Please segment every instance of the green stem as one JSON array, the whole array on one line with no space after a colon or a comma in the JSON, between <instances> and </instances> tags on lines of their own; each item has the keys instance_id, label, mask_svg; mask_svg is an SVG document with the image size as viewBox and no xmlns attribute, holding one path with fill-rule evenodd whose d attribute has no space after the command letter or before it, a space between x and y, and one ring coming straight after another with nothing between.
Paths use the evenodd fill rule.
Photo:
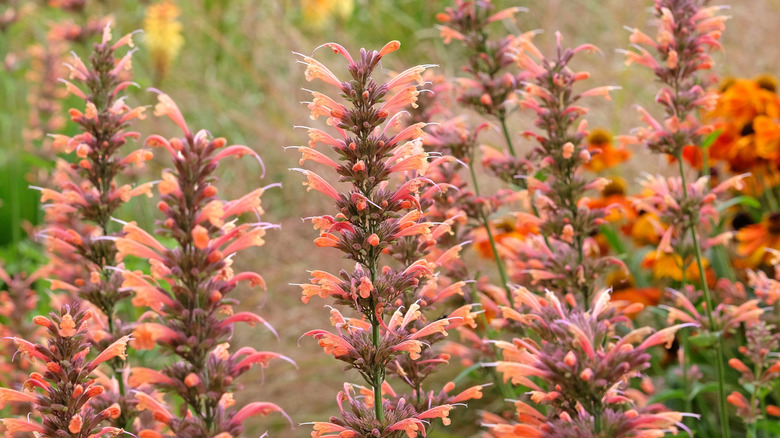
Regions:
<instances>
[{"instance_id":1,"label":"green stem","mask_svg":"<svg viewBox=\"0 0 780 438\"><path fill-rule=\"evenodd\" d=\"M690 345L688 333L681 333L680 335L683 343L682 350L682 370L683 388L685 393L684 408L686 413L692 413L692 404L693 400L688 396L691 392L691 385L689 373L690 351ZM685 261L683 258L680 268L682 273L681 284L681 289L684 290L687 282L686 274L687 266ZM683 423L688 425L688 417L683 417ZM693 432L691 434L693 437Z\"/></svg>"},{"instance_id":2,"label":"green stem","mask_svg":"<svg viewBox=\"0 0 780 438\"><path fill-rule=\"evenodd\" d=\"M377 369L376 372L373 384L375 416L380 425L383 423L383 407L381 390L383 381L382 373ZM380 345L379 332L379 321L375 319L372 325L372 342L377 352Z\"/></svg>"},{"instance_id":3,"label":"green stem","mask_svg":"<svg viewBox=\"0 0 780 438\"><path fill-rule=\"evenodd\" d=\"M724 438L730 438L730 431L726 395L725 373L722 334L718 334L715 345L717 360L716 365L717 369L718 381L719 412L721 421L721 436ZM691 232L697 265L699 272L700 281L704 296L710 330L717 332L713 315L713 302L707 281L703 263L703 255L693 223L687 224ZM680 172L684 199L688 199L685 175L681 154L677 156Z\"/></svg>"},{"instance_id":4,"label":"green stem","mask_svg":"<svg viewBox=\"0 0 780 438\"><path fill-rule=\"evenodd\" d=\"M487 232L488 237L492 253L501 279L502 285L506 292L507 298L510 306L513 306L513 301L511 289L509 285L508 277L506 273L502 262L497 250L495 242L488 219L483 209L480 209L480 218ZM473 164L474 159L469 165L469 169L475 193L478 197L480 196L479 187Z\"/></svg>"},{"instance_id":5,"label":"green stem","mask_svg":"<svg viewBox=\"0 0 780 438\"><path fill-rule=\"evenodd\" d=\"M516 396L513 390L498 374L495 367L490 367L489 372L495 383L499 389L504 399L511 399ZM486 317L484 312L481 312L478 317L484 329L480 330L478 325L478 333L482 339L498 339L497 334L491 328ZM479 301L475 284L471 282L470 293L473 302L476 303ZM495 344L491 343L492 348L497 359L500 357L499 351Z\"/></svg>"},{"instance_id":6,"label":"green stem","mask_svg":"<svg viewBox=\"0 0 780 438\"><path fill-rule=\"evenodd\" d=\"M690 345L688 333L681 333L683 343L682 372L683 385L685 394L684 408L686 413L692 412L692 404L693 400L688 396L691 392L689 370L689 351ZM689 417L685 417L684 421Z\"/></svg>"},{"instance_id":7,"label":"green stem","mask_svg":"<svg viewBox=\"0 0 780 438\"><path fill-rule=\"evenodd\" d=\"M513 157L516 157L516 153L514 149L510 134L506 123L506 119L505 114L499 117L502 128L503 133L510 153Z\"/></svg>"},{"instance_id":8,"label":"green stem","mask_svg":"<svg viewBox=\"0 0 780 438\"><path fill-rule=\"evenodd\" d=\"M756 432L756 425L757 427L755 420L748 425L747 436L747 438L755 438L757 437Z\"/></svg>"},{"instance_id":9,"label":"green stem","mask_svg":"<svg viewBox=\"0 0 780 438\"><path fill-rule=\"evenodd\" d=\"M601 413L600 409L597 407L594 411L594 429L596 434L600 434L601 430L602 430Z\"/></svg>"},{"instance_id":10,"label":"green stem","mask_svg":"<svg viewBox=\"0 0 780 438\"><path fill-rule=\"evenodd\" d=\"M748 425L747 438L757 438L757 429L756 418ZM753 382L753 389L751 393L750 404L751 409L755 406L758 396L758 389L759 387L758 382ZM762 367L758 363L754 365L753 375L757 377L762 374Z\"/></svg>"},{"instance_id":11,"label":"green stem","mask_svg":"<svg viewBox=\"0 0 780 438\"><path fill-rule=\"evenodd\" d=\"M759 397L760 403L761 411L763 415L766 415L766 393L764 393ZM762 435L764 438L768 438L770 437L768 427L768 420L767 422L765 417L763 422L762 420L762 431L763 431Z\"/></svg>"},{"instance_id":12,"label":"green stem","mask_svg":"<svg viewBox=\"0 0 780 438\"><path fill-rule=\"evenodd\" d=\"M512 156L516 157L511 136L508 129L505 116L500 116L499 119L502 127L502 131L509 151ZM530 202L532 211L535 216L539 218L541 217L537 207L531 198ZM552 248L549 243L548 237L543 234L544 241L548 248Z\"/></svg>"}]
</instances>

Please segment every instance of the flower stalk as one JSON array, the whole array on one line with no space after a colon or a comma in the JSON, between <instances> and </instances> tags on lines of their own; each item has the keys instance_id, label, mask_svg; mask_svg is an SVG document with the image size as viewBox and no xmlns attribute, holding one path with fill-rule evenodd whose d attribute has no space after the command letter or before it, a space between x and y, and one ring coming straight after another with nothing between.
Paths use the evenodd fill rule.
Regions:
<instances>
[{"instance_id":1,"label":"flower stalk","mask_svg":"<svg viewBox=\"0 0 780 438\"><path fill-rule=\"evenodd\" d=\"M660 124L643 108L637 107L648 127L640 129L637 134L637 139L652 151L670 155L679 162L682 200L689 205L689 187L685 181L685 173L682 162L684 155L689 153L706 154L707 150L698 150L702 142L702 136L713 131L712 127L701 123L695 116L695 112L700 109L712 111L716 102L712 92L705 91L698 77L700 71L711 68L713 63L708 51L720 47L719 41L727 17L716 15L721 8L716 6L705 6L706 2L699 0L655 0L654 7L658 29L655 40L638 29L630 29L632 33L630 39L637 51L626 51L626 66L634 63L651 68L664 86L658 93L656 101L664 107L666 119ZM722 436L728 438L731 433L726 401L724 349L722 328L716 325L713 317L714 305L706 278L702 250L696 225L698 212L692 210L683 214L678 229L683 236L690 231L692 247L699 274L699 285L702 289L710 328L718 336L715 343L720 423ZM655 56L649 51L645 47L655 51ZM703 184L708 185L706 177Z\"/></svg>"}]
</instances>

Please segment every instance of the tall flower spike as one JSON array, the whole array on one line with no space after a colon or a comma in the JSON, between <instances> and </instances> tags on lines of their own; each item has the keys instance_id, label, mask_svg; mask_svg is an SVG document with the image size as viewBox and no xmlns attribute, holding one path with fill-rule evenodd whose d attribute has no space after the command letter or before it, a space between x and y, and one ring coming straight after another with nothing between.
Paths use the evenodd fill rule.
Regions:
<instances>
[{"instance_id":1,"label":"tall flower spike","mask_svg":"<svg viewBox=\"0 0 780 438\"><path fill-rule=\"evenodd\" d=\"M683 197L680 208L687 216L677 231L682 235L690 234L690 244L704 298L710 330L717 332L723 328L715 325L713 314L715 307L707 281L697 218L698 212L704 207L688 196L688 192L709 186L708 180L704 179L692 184L687 184L683 160L684 156L697 156L707 158L708 151L703 147L703 136L712 132L713 128L702 123L696 115L699 110L710 111L714 109L714 91L706 91L699 72L710 69L714 64L708 52L720 48L719 39L725 27L726 16L717 15L720 7L710 6L703 0L655 0L654 8L657 31L654 39L639 30L633 30L630 40L640 52L627 51L626 65L637 63L651 68L662 85L655 99L664 110L664 119L660 123L645 108L637 107L646 126L636 130L636 142L643 144L653 152L666 154L679 163L681 193ZM721 436L730 438L730 432L726 390L726 373L723 338L718 335L715 344ZM718 194L714 191L703 199L714 198Z\"/></svg>"},{"instance_id":2,"label":"tall flower spike","mask_svg":"<svg viewBox=\"0 0 780 438\"><path fill-rule=\"evenodd\" d=\"M472 76L462 81L458 101L482 113L489 115L500 122L507 138L507 147L512 156L516 156L506 125L507 116L512 109L516 108L516 90L525 77L525 73L518 74L511 71L513 60L512 54L517 48L529 43L534 36L534 32L518 35L511 35L501 38L491 38L489 29L492 23L509 19L514 20L516 15L526 9L518 7L512 7L496 12L492 1L456 0L455 6L446 8L445 12L437 14L437 19L444 24L438 26L445 43L450 43L453 39L462 41L468 51L468 64L463 70Z\"/></svg>"},{"instance_id":3,"label":"tall flower spike","mask_svg":"<svg viewBox=\"0 0 780 438\"><path fill-rule=\"evenodd\" d=\"M118 262L114 240L121 230L111 219L120 207L133 197L143 195L151 196L151 184L119 185L117 178L135 165L141 167L153 156L148 149L125 150L129 140L138 138L140 134L126 130L133 120L145 118L144 107L130 107L120 92L128 85L131 50L121 57L116 53L125 46L133 46L131 34L112 42L110 28L106 26L100 43L95 44L87 66L75 53L70 78L74 83L63 80L66 90L85 101L83 109L70 109L71 119L82 131L72 137L57 135L54 142L61 152L76 153L75 164L60 163L54 177L55 189L42 189L42 202L48 202L46 212L48 225L42 234L53 253L52 289L63 289L92 304L103 316L95 315L107 329L90 332L97 347L103 349L129 333L129 329L115 313L120 302L130 296L130 292L121 288L122 274L114 268ZM125 408L113 425L120 427L131 423L135 413L132 400L126 397L121 370L125 366L122 360L116 359L109 362L119 385L116 395L111 387L103 399L106 406L117 402Z\"/></svg>"},{"instance_id":4,"label":"tall flower spike","mask_svg":"<svg viewBox=\"0 0 780 438\"><path fill-rule=\"evenodd\" d=\"M166 75L176 58L185 41L182 35L182 23L178 20L181 10L170 0L165 0L147 6L144 21L144 43L148 48L152 59L155 72L155 82L159 83Z\"/></svg>"},{"instance_id":5,"label":"tall flower spike","mask_svg":"<svg viewBox=\"0 0 780 438\"><path fill-rule=\"evenodd\" d=\"M446 45L454 39L461 40L466 49L467 63L463 69L470 77L457 79L456 93L458 101L463 105L499 122L506 142L507 153L495 153L493 148L482 147L482 163L496 176L513 185L518 185L517 175L530 173L529 161L518 158L507 123L508 117L517 106L517 89L527 74L513 69L513 53L526 41L533 39L534 32L520 35L493 36L491 29L496 21L514 20L517 14L526 9L518 7L512 7L496 12L492 1L457 0L454 6L446 8L445 12L437 14L437 19L443 23L439 28ZM502 196L488 197L481 193L475 170L477 150L473 146L462 152L469 152L466 156L453 150L453 156L469 164L472 189L483 205L479 205L474 217L482 224L481 232L486 238L479 238L489 246L485 252L494 259L507 300L511 301L510 279L501 256L502 249L496 225L489 222L488 218L503 201ZM476 134L487 125L483 125L475 131L473 140L476 141Z\"/></svg>"},{"instance_id":6,"label":"tall flower spike","mask_svg":"<svg viewBox=\"0 0 780 438\"><path fill-rule=\"evenodd\" d=\"M561 35L556 32L557 48L555 57L546 58L529 40L515 54L516 61L526 75L525 85L521 89L522 97L518 105L529 110L536 116L534 123L540 132L525 132L526 136L535 140L537 144L531 154L544 178L543 182L529 174L525 178L529 199L539 217L539 234L523 241L513 242L509 255L509 264L513 280L536 287L540 290L551 289L562 296L570 294L584 306L592 301L596 285L594 280L620 262L600 253L592 237L600 229L606 215L605 208L591 208L583 202L587 191L604 185L604 178L593 179L581 171L591 158L585 138L587 122L580 117L588 111L580 102L586 97L606 95L616 87L600 87L577 93L574 88L586 75L571 71L570 64L574 56L589 45L572 48L563 48Z\"/></svg>"},{"instance_id":7,"label":"tall flower spike","mask_svg":"<svg viewBox=\"0 0 780 438\"><path fill-rule=\"evenodd\" d=\"M265 320L252 312L232 310L240 302L229 295L240 282L265 287L264 279L255 272L233 273L232 263L247 248L263 245L266 230L274 225L258 221L262 213L261 197L266 188L257 189L234 201L223 201L218 196L216 170L222 159L238 153L258 155L246 146L227 146L225 138L212 138L204 129L192 135L177 105L167 94L159 94L156 114L167 116L182 129L185 137L167 139L151 136L146 143L168 149L173 167L163 172L163 182L159 186L161 201L157 206L164 218L157 221L158 235L169 236L175 243L171 249L132 223L125 224L125 234L116 240L120 259L130 256L150 259L152 274L150 278L138 272L125 272L123 287L136 292L134 303L151 307L146 316L155 321L135 325L133 344L140 349L152 349L156 344L178 360L158 371L145 368L133 369L128 381L137 387L136 399L140 410L150 410L160 427L179 437L203 438L239 436L244 428L243 423L248 417L279 412L286 416L280 407L271 403L253 402L238 410L232 394L239 389L236 379L256 365L266 367L272 359L292 360L276 353L259 352L247 346L231 353L229 349L236 323L263 324L276 334ZM156 392L174 394L185 402L181 410L166 407L162 396L155 398ZM258 222L246 222L240 219L244 213L250 213ZM146 429L140 435L157 436L152 429Z\"/></svg>"},{"instance_id":8,"label":"tall flower spike","mask_svg":"<svg viewBox=\"0 0 780 438\"><path fill-rule=\"evenodd\" d=\"M322 177L308 170L300 170L308 176L308 185L336 201L337 215L311 218L315 228L322 231L315 243L319 247L335 247L356 263L353 270L342 270L339 276L313 270L311 283L302 285L304 303L315 295L325 298L331 296L340 304L351 307L359 312L362 318L346 318L335 308L331 312L335 333L324 330L312 330L304 335L313 337L325 351L358 371L370 387L361 390L366 399L355 398L355 386L347 384L338 397L342 417L332 417L328 423L315 423L312 436L399 436L403 433L412 438L425 433L428 422L437 417L448 424L449 398L425 394L417 386L413 403L398 395L385 380L390 367L400 374L400 360L438 360L425 345L446 334L445 328L461 318L449 318L431 322L423 322L419 304L411 304L404 312L399 307L426 278L432 276L436 265L424 259L406 260L398 270L388 266L380 267L380 255L401 240L428 241L433 237L433 224L422 219L418 192L428 179L421 178L428 166L428 155L420 148L419 129L403 129L393 136L391 126L401 119L395 115L406 106L415 105L419 92L413 80L392 88L375 81L372 74L383 57L399 48L399 42L390 42L380 51L362 49L357 60L338 44L326 44L347 60L348 80L343 81L320 62L304 56L307 80L320 79L343 95L347 101L344 105L314 90L313 112L328 117L327 122L339 132L338 140L312 128L309 135L330 145L338 160L314 159L335 172L352 187L343 192L337 190ZM424 66L412 69L421 75ZM397 176L400 180L394 189L393 181Z\"/></svg>"}]
</instances>

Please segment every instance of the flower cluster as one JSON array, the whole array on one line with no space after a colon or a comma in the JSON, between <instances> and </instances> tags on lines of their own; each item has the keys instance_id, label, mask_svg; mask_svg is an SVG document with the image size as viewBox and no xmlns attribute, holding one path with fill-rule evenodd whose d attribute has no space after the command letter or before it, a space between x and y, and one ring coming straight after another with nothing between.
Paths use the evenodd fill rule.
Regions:
<instances>
[{"instance_id":1,"label":"flower cluster","mask_svg":"<svg viewBox=\"0 0 780 438\"><path fill-rule=\"evenodd\" d=\"M576 432L585 436L639 436L675 431L681 426L682 414L665 410L662 405L641 406L643 402L636 397L632 398L627 385L631 378L650 366L650 354L646 351L653 346L672 343L675 332L684 325L669 326L654 333L647 327L632 330L622 335L618 334L620 327L628 325L628 319L611 305L608 290L595 295L589 311L585 312L578 307L567 308L551 291L543 297L534 294L521 286L514 290L516 303L525 311L521 312L507 306L502 309L505 318L521 323L535 337L515 338L512 342L496 341L505 359L496 364L498 371L514 384L531 388L530 397L535 404L549 406L546 416L525 403L516 401L520 421L525 425L493 424L490 432L497 437L561 437Z\"/></svg>"},{"instance_id":2,"label":"flower cluster","mask_svg":"<svg viewBox=\"0 0 780 438\"><path fill-rule=\"evenodd\" d=\"M470 74L470 78L459 79L462 90L458 97L459 101L481 113L490 115L505 123L508 112L516 105L515 91L524 78L507 70L513 63L513 52L534 37L532 32L518 37L511 35L502 38L490 39L488 29L492 23L514 18L524 8L512 7L496 12L493 4L489 1L457 0L454 7L449 7L442 13L437 14L437 19L444 24L438 27L446 45L453 40L460 40L468 51L468 59L464 71Z\"/></svg>"},{"instance_id":3,"label":"flower cluster","mask_svg":"<svg viewBox=\"0 0 780 438\"><path fill-rule=\"evenodd\" d=\"M49 268L44 266L29 274L21 273L11 275L0 265L0 281L2 285L0 292L0 334L4 338L18 337L24 339L34 339L38 334L39 328L29 320L36 309L39 299L35 286L40 280L48 275ZM2 348L4 359L0 366L3 376L0 380L0 386L10 389L25 379L25 375L29 370L31 363L26 360L14 361L12 351Z\"/></svg>"},{"instance_id":4,"label":"flower cluster","mask_svg":"<svg viewBox=\"0 0 780 438\"><path fill-rule=\"evenodd\" d=\"M178 437L214 437L227 438L238 436L243 429L242 421L251 416L280 412L285 415L279 406L266 402L253 402L236 410L233 392L240 388L235 379L255 365L266 367L271 359L291 360L276 353L244 347L230 354L230 342L236 323L264 324L273 330L262 317L250 312L232 312L238 301L228 295L242 282L265 288L263 277L253 271L234 273L232 265L238 251L265 244L263 238L271 224L260 221L262 211L260 198L266 188L259 188L236 200L226 202L219 199L214 172L223 158L247 155L260 159L255 152L243 145L226 146L225 138L212 138L205 129L194 134L189 130L179 109L167 94L159 94L155 114L168 117L182 129L185 137L167 139L155 134L146 139L146 145L167 150L173 162L173 169L164 171L158 187L161 197L158 207L165 217L158 222L157 234L171 238L175 245L171 249L132 222L124 224L124 235L115 239L118 261L130 256L146 259L151 264L151 277L139 271L123 271L122 289L134 291L133 305L152 308L134 328L132 346L137 349L151 349L158 345L179 360L158 370L134 367L129 377L130 386L139 388L135 395L139 410L152 412L159 426L141 431L144 437L159 437L165 428ZM154 395L158 392L176 394L186 403L177 417ZM258 221L242 222L238 219L245 213L254 216ZM150 384L154 392L144 391Z\"/></svg>"},{"instance_id":5,"label":"flower cluster","mask_svg":"<svg viewBox=\"0 0 780 438\"><path fill-rule=\"evenodd\" d=\"M767 76L760 76L752 80L746 79L733 79L725 81L721 88L721 92L714 109L708 116L715 122L715 128L719 135L709 148L709 157L713 163L724 162L730 171L738 173L748 172L761 174L771 172L772 166L780 158L778 144L780 128L780 97L777 93L777 80ZM756 178L756 183L761 185L761 178Z\"/></svg>"},{"instance_id":6,"label":"flower cluster","mask_svg":"<svg viewBox=\"0 0 780 438\"><path fill-rule=\"evenodd\" d=\"M726 193L731 189L739 190L744 186L741 175L730 178L711 190L708 177L702 177L692 183L684 185L684 179L677 177L664 178L660 176L645 175L642 183L644 196L636 199L633 204L636 209L650 215L652 224L661 237L657 244L657 249L647 254L643 262L645 266L651 268L655 277L660 278L667 277L677 281L710 282L706 272L699 272L700 267L695 262L695 248L688 232L692 229L697 235L707 235L711 233L720 216L716 206L717 196ZM701 248L704 249L727 242L731 234L726 232L701 242ZM708 263L707 259L702 259L702 268L706 270Z\"/></svg>"},{"instance_id":7,"label":"flower cluster","mask_svg":"<svg viewBox=\"0 0 780 438\"><path fill-rule=\"evenodd\" d=\"M45 40L32 45L26 49L27 55L30 59L31 67L26 78L30 86L27 98L29 109L27 124L22 134L28 143L29 151L47 158L53 153L51 144L45 141L45 134L60 131L67 121L61 114L62 100L67 94L58 81L68 72L63 64L66 60L68 51L73 43L82 44L102 33L109 21L108 19L89 19L81 25L74 23L70 14L82 14L85 2L74 2L73 8L64 2L50 2L49 7L61 9L67 13L64 18L49 23ZM21 8L14 17L35 16L46 11L33 8Z\"/></svg>"},{"instance_id":8,"label":"flower cluster","mask_svg":"<svg viewBox=\"0 0 780 438\"><path fill-rule=\"evenodd\" d=\"M124 429L103 425L103 421L120 418L121 410L117 403L101 410L95 410L93 406L94 399L104 393L104 388L93 375L99 365L115 358L124 359L128 336L118 339L89 361L90 345L87 333L87 322L94 314L89 310L81 310L78 304L64 306L59 313L51 313L49 317L35 316L34 323L47 329L48 345L36 344L17 337L11 338L21 354L30 360L43 362L44 366L42 372L32 372L24 384L24 392L0 387L0 408L9 402L31 404L42 417L42 423L8 417L2 421L9 433L31 432L43 436L65 436L77 438L98 437L104 436L113 437L124 434Z\"/></svg>"},{"instance_id":9,"label":"flower cluster","mask_svg":"<svg viewBox=\"0 0 780 438\"><path fill-rule=\"evenodd\" d=\"M717 101L717 94L704 88L700 83L699 72L712 68L713 62L708 52L720 48L719 39L725 27L726 16L716 15L721 6L702 7L706 2L699 0L656 0L654 7L658 29L654 39L639 29L632 29L630 40L636 50L626 52L626 65L637 64L651 68L663 85L655 100L664 108L665 118L662 123L653 118L642 106L637 107L648 127L639 129L636 133L637 140L653 151L681 159L686 147L691 148L689 154L701 156L701 151L697 149L703 135L712 132L712 127L701 123L695 116L698 109L713 110ZM645 46L655 51L655 57Z\"/></svg>"}]
</instances>

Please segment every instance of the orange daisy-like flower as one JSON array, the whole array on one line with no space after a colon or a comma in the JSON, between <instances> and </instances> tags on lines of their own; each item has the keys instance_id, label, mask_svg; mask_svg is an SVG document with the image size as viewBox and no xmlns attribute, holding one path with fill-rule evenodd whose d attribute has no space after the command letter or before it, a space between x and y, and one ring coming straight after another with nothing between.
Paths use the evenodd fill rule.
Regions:
<instances>
[{"instance_id":1,"label":"orange daisy-like flower","mask_svg":"<svg viewBox=\"0 0 780 438\"><path fill-rule=\"evenodd\" d=\"M680 282L684 278L688 281L692 281L696 282L700 278L699 269L692 257L684 261L680 255L675 253L667 253L656 251L651 251L645 257L642 262L642 268L651 269L654 277L658 279L665 278ZM714 274L709 268L709 263L708 259L704 258L703 263L708 284L712 285L715 279ZM683 266L685 269L683 273Z\"/></svg>"},{"instance_id":2,"label":"orange daisy-like flower","mask_svg":"<svg viewBox=\"0 0 780 438\"><path fill-rule=\"evenodd\" d=\"M771 257L771 253L766 250L771 249L776 250L780 249L780 212L775 212L766 216L760 223L747 226L739 230L737 234L737 239L738 243L737 252L740 256L746 258L746 262L749 267L756 267L765 262Z\"/></svg>"},{"instance_id":3,"label":"orange daisy-like flower","mask_svg":"<svg viewBox=\"0 0 780 438\"><path fill-rule=\"evenodd\" d=\"M613 168L619 164L628 160L631 156L631 152L623 147L615 147L613 144L613 136L608 130L600 128L596 128L587 136L588 150L592 156L591 160L583 165L585 169L598 173L608 169Z\"/></svg>"},{"instance_id":4,"label":"orange daisy-like flower","mask_svg":"<svg viewBox=\"0 0 780 438\"><path fill-rule=\"evenodd\" d=\"M491 231L500 256L502 254L501 247L502 242L508 239L512 239L525 240L529 235L538 234L538 224L528 221L514 220L510 216L491 223ZM484 227L474 230L474 248L478 255L483 258L492 260L494 257L488 234Z\"/></svg>"},{"instance_id":5,"label":"orange daisy-like flower","mask_svg":"<svg viewBox=\"0 0 780 438\"><path fill-rule=\"evenodd\" d=\"M709 116L718 121L715 128L722 132L709 149L712 160L725 161L734 172L746 171L766 160L777 161L780 157L780 99L776 92L776 80L770 77L759 77L754 80L740 79L732 80L722 87L722 93L715 109Z\"/></svg>"},{"instance_id":6,"label":"orange daisy-like flower","mask_svg":"<svg viewBox=\"0 0 780 438\"><path fill-rule=\"evenodd\" d=\"M662 297L662 293L660 289L652 287L636 287L633 276L627 275L622 271L615 271L607 276L607 283L612 289L611 300L616 307L624 311L626 315L632 318L636 316L644 307L658 305ZM638 303L642 307L634 305Z\"/></svg>"},{"instance_id":7,"label":"orange daisy-like flower","mask_svg":"<svg viewBox=\"0 0 780 438\"><path fill-rule=\"evenodd\" d=\"M633 223L630 228L630 234L636 246L657 245L660 241L664 231L669 227L661 223L657 215L650 213L641 213Z\"/></svg>"},{"instance_id":8,"label":"orange daisy-like flower","mask_svg":"<svg viewBox=\"0 0 780 438\"><path fill-rule=\"evenodd\" d=\"M601 198L588 198L584 200L584 205L591 209L606 209L606 215L604 219L609 222L617 222L624 218L632 223L637 217L637 213L632 205L632 201L626 197L626 181L619 177L611 177L609 182L601 192Z\"/></svg>"}]
</instances>

